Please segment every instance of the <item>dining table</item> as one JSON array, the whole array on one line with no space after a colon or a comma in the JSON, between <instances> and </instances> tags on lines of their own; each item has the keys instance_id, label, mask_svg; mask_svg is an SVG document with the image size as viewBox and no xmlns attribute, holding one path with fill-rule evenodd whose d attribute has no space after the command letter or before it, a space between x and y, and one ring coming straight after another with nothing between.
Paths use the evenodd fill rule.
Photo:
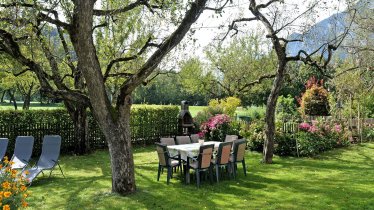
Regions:
<instances>
[{"instance_id":1,"label":"dining table","mask_svg":"<svg viewBox=\"0 0 374 210\"><path fill-rule=\"evenodd\" d=\"M217 150L221 142L215 141L206 141L202 143L180 144L182 145L171 145L167 146L171 157L179 154L181 159L186 162L187 166L187 168L189 168L190 160L196 158L199 154L200 146L205 145L209 145L214 144L214 150ZM189 171L184 171L185 175L185 180L188 185L190 182L190 176Z\"/></svg>"}]
</instances>

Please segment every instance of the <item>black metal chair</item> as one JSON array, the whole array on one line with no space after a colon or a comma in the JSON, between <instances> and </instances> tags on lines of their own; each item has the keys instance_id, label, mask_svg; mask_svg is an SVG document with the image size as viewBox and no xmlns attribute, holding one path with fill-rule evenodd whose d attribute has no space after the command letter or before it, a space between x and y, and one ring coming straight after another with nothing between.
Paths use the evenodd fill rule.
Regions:
<instances>
[{"instance_id":1,"label":"black metal chair","mask_svg":"<svg viewBox=\"0 0 374 210\"><path fill-rule=\"evenodd\" d=\"M186 144L190 144L191 142L191 140L189 136L176 136L176 143L177 145Z\"/></svg>"},{"instance_id":2,"label":"black metal chair","mask_svg":"<svg viewBox=\"0 0 374 210\"><path fill-rule=\"evenodd\" d=\"M232 164L231 168L233 169L233 173L234 179L236 178L237 164L239 162L241 162L243 167L245 177L246 175L246 169L245 160L245 156L246 140L244 139L240 139L233 142L233 152L230 157L230 163Z\"/></svg>"},{"instance_id":3,"label":"black metal chair","mask_svg":"<svg viewBox=\"0 0 374 210\"><path fill-rule=\"evenodd\" d=\"M190 137L192 143L198 143L199 137L199 135L197 134L191 134Z\"/></svg>"},{"instance_id":4,"label":"black metal chair","mask_svg":"<svg viewBox=\"0 0 374 210\"><path fill-rule=\"evenodd\" d=\"M213 168L211 163L214 146L213 144L209 144L211 145L206 145L200 146L198 158L194 160L196 161L187 164L187 173L189 173L189 169L192 168L194 171L195 169L196 178L196 182L198 189L200 185L200 172L203 171L209 171L210 179L211 183L213 179Z\"/></svg>"},{"instance_id":5,"label":"black metal chair","mask_svg":"<svg viewBox=\"0 0 374 210\"><path fill-rule=\"evenodd\" d=\"M174 138L160 138L160 143L168 146L171 145L175 145L175 141Z\"/></svg>"},{"instance_id":6,"label":"black metal chair","mask_svg":"<svg viewBox=\"0 0 374 210\"><path fill-rule=\"evenodd\" d=\"M215 159L212 160L212 164L215 165L216 175L216 181L219 182L220 173L220 169L223 167L227 167L227 169L230 173L232 171L231 168L230 158L232 145L232 142L223 142L225 143L220 143L217 154Z\"/></svg>"},{"instance_id":7,"label":"black metal chair","mask_svg":"<svg viewBox=\"0 0 374 210\"><path fill-rule=\"evenodd\" d=\"M170 180L172 177L172 172L173 174L172 168L175 167L180 167L181 169L181 160L179 155L177 156L171 157L168 150L166 145L160 143L156 143L156 149L158 154L159 162L158 170L157 181L159 181L160 175L163 168L167 168L167 184L169 184ZM182 176L182 170L180 170L181 174ZM178 160L175 159L178 158Z\"/></svg>"}]
</instances>

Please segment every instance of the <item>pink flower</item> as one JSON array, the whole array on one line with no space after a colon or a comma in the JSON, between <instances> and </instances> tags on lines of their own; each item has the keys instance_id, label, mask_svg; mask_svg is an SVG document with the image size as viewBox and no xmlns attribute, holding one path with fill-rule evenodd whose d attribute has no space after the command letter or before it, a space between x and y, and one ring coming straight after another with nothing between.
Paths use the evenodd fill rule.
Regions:
<instances>
[{"instance_id":1,"label":"pink flower","mask_svg":"<svg viewBox=\"0 0 374 210\"><path fill-rule=\"evenodd\" d=\"M300 123L298 127L299 127L300 130L304 131L308 131L310 128L311 127L310 124L309 124L305 122L301 123Z\"/></svg>"},{"instance_id":2,"label":"pink flower","mask_svg":"<svg viewBox=\"0 0 374 210\"><path fill-rule=\"evenodd\" d=\"M309 127L308 132L314 133L318 132L318 127L314 125L313 125Z\"/></svg>"},{"instance_id":3,"label":"pink flower","mask_svg":"<svg viewBox=\"0 0 374 210\"><path fill-rule=\"evenodd\" d=\"M204 138L205 134L206 133L200 132L198 134L199 138Z\"/></svg>"},{"instance_id":4,"label":"pink flower","mask_svg":"<svg viewBox=\"0 0 374 210\"><path fill-rule=\"evenodd\" d=\"M337 124L336 123L334 127L335 131L335 132L340 133L342 130L341 125Z\"/></svg>"}]
</instances>

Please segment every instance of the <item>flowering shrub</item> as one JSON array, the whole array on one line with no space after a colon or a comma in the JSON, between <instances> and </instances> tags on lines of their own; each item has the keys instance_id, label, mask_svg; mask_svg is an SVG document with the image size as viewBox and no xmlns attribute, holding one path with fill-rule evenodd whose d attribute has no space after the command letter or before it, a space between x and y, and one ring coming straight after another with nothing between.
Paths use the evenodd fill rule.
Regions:
<instances>
[{"instance_id":1,"label":"flowering shrub","mask_svg":"<svg viewBox=\"0 0 374 210\"><path fill-rule=\"evenodd\" d=\"M311 77L307 82L305 86L306 90L298 100L298 101L300 105L300 110L303 115L314 115L327 116L329 113L329 108L330 110L328 98L329 93L328 92L323 86L324 83L323 80L318 80L314 77Z\"/></svg>"},{"instance_id":2,"label":"flowering shrub","mask_svg":"<svg viewBox=\"0 0 374 210\"><path fill-rule=\"evenodd\" d=\"M212 117L206 122L202 123L200 128L201 130L201 136L204 136L205 140L218 140L223 141L229 129L229 124L231 120L229 116L224 114L219 114Z\"/></svg>"},{"instance_id":3,"label":"flowering shrub","mask_svg":"<svg viewBox=\"0 0 374 210\"><path fill-rule=\"evenodd\" d=\"M311 156L319 153L323 151L329 150L335 147L345 146L349 145L348 130L349 129L343 128L343 124L328 122L313 120L311 124L304 122L299 124L299 132L296 138L298 143L298 148L300 155Z\"/></svg>"},{"instance_id":4,"label":"flowering shrub","mask_svg":"<svg viewBox=\"0 0 374 210\"><path fill-rule=\"evenodd\" d=\"M240 133L244 138L248 140L248 146L250 150L255 151L262 152L263 150L263 145L265 137L264 126L265 128L265 121L263 120L255 120L254 122L253 120L247 129L242 129Z\"/></svg>"},{"instance_id":5,"label":"flowering shrub","mask_svg":"<svg viewBox=\"0 0 374 210\"><path fill-rule=\"evenodd\" d=\"M8 161L8 157L4 157L4 161L0 163L0 171L1 169L0 178L0 208L4 210L16 209L23 208L27 208L28 204L25 199L29 196L26 185L26 181L21 174L17 170L11 169L12 162Z\"/></svg>"}]
</instances>

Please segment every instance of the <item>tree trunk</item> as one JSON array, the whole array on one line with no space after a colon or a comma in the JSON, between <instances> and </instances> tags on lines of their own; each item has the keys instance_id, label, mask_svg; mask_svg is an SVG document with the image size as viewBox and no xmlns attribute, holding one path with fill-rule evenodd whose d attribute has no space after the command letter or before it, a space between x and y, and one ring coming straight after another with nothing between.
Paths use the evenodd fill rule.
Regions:
<instances>
[{"instance_id":1,"label":"tree trunk","mask_svg":"<svg viewBox=\"0 0 374 210\"><path fill-rule=\"evenodd\" d=\"M75 134L76 142L75 154L81 155L89 153L91 150L90 144L88 136L88 125L86 107L78 106L80 107L76 107L76 109L73 114L74 130Z\"/></svg>"},{"instance_id":2,"label":"tree trunk","mask_svg":"<svg viewBox=\"0 0 374 210\"><path fill-rule=\"evenodd\" d=\"M29 110L31 98L32 97L28 94L24 96L23 110Z\"/></svg>"},{"instance_id":3,"label":"tree trunk","mask_svg":"<svg viewBox=\"0 0 374 210\"><path fill-rule=\"evenodd\" d=\"M263 150L263 162L266 163L271 164L272 162L273 155L274 151L274 147L275 125L275 113L278 96L283 84L286 64L285 60L283 61L279 61L277 72L269 97L268 96L265 118L265 140Z\"/></svg>"},{"instance_id":4,"label":"tree trunk","mask_svg":"<svg viewBox=\"0 0 374 210\"><path fill-rule=\"evenodd\" d=\"M121 119L118 120L118 125L112 129L108 130L108 129L103 130L105 136L108 144L110 155L112 174L112 191L120 194L124 195L132 193L136 191L135 178L134 163L131 142L130 119L130 113L131 105L126 105L121 115Z\"/></svg>"},{"instance_id":5,"label":"tree trunk","mask_svg":"<svg viewBox=\"0 0 374 210\"><path fill-rule=\"evenodd\" d=\"M87 111L87 107L83 105L78 104L78 105L73 104L70 102L64 101L65 106L74 124L74 133L76 145L75 150L75 154L81 155L89 153L91 150L89 138L88 134L89 128L88 129Z\"/></svg>"},{"instance_id":6,"label":"tree trunk","mask_svg":"<svg viewBox=\"0 0 374 210\"><path fill-rule=\"evenodd\" d=\"M5 89L2 93L2 95L0 99L0 103L3 103L4 102L4 98L6 93L6 91Z\"/></svg>"},{"instance_id":7,"label":"tree trunk","mask_svg":"<svg viewBox=\"0 0 374 210\"><path fill-rule=\"evenodd\" d=\"M13 102L13 107L14 105L15 110L17 110L17 104L14 94L15 93L10 90L8 90L8 93L10 97L10 103Z\"/></svg>"}]
</instances>

